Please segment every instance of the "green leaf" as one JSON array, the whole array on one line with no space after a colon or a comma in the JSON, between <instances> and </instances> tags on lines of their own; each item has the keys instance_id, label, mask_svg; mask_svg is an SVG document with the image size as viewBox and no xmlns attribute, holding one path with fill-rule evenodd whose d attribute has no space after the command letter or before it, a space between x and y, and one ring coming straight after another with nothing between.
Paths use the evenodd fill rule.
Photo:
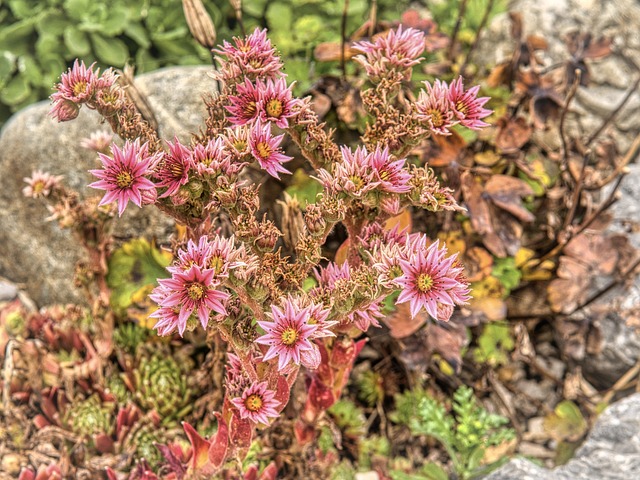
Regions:
<instances>
[{"instance_id":1,"label":"green leaf","mask_svg":"<svg viewBox=\"0 0 640 480\"><path fill-rule=\"evenodd\" d=\"M70 18L77 20L82 19L86 13L90 11L93 2L90 0L64 0L64 10L66 11Z\"/></svg>"},{"instance_id":2,"label":"green leaf","mask_svg":"<svg viewBox=\"0 0 640 480\"><path fill-rule=\"evenodd\" d=\"M550 435L554 439L558 441L577 441L586 433L588 425L579 408L576 404L568 400L564 400L557 405L553 413L546 416L543 423L544 428Z\"/></svg>"},{"instance_id":3,"label":"green leaf","mask_svg":"<svg viewBox=\"0 0 640 480\"><path fill-rule=\"evenodd\" d=\"M26 78L29 83L33 85L42 85L43 77L41 70L39 66L33 57L29 55L25 55L18 58L18 69L22 75Z\"/></svg>"},{"instance_id":4,"label":"green leaf","mask_svg":"<svg viewBox=\"0 0 640 480\"><path fill-rule=\"evenodd\" d=\"M303 207L304 209L309 203L314 203L318 194L322 192L323 188L319 183L319 182L313 179L301 168L295 171L293 175L291 185L284 191L292 197L296 197Z\"/></svg>"},{"instance_id":5,"label":"green leaf","mask_svg":"<svg viewBox=\"0 0 640 480\"><path fill-rule=\"evenodd\" d=\"M126 62L129 56L129 52L127 47L122 40L115 38L108 39L97 33L90 34L94 52L100 61L108 65L116 67L122 67Z\"/></svg>"},{"instance_id":6,"label":"green leaf","mask_svg":"<svg viewBox=\"0 0 640 480\"><path fill-rule=\"evenodd\" d=\"M169 275L166 268L170 263L172 258L170 254L160 250L143 238L138 238L128 242L114 252L109 260L107 279L107 283L112 290L111 307L120 312L132 304L132 296L146 287L156 284L158 278L164 278Z\"/></svg>"},{"instance_id":7,"label":"green leaf","mask_svg":"<svg viewBox=\"0 0 640 480\"><path fill-rule=\"evenodd\" d=\"M49 10L38 17L36 24L36 28L40 34L45 34L53 36L61 35L65 29L69 24L69 22L61 12L54 10Z\"/></svg>"},{"instance_id":8,"label":"green leaf","mask_svg":"<svg viewBox=\"0 0 640 480\"><path fill-rule=\"evenodd\" d=\"M269 26L269 30L289 31L291 34L290 30L292 22L292 11L289 5L278 2L270 2L266 14L266 18Z\"/></svg>"},{"instance_id":9,"label":"green leaf","mask_svg":"<svg viewBox=\"0 0 640 480\"><path fill-rule=\"evenodd\" d=\"M17 105L27 99L31 92L31 88L26 78L21 75L13 77L0 92L0 101L5 104L12 106Z\"/></svg>"},{"instance_id":10,"label":"green leaf","mask_svg":"<svg viewBox=\"0 0 640 480\"><path fill-rule=\"evenodd\" d=\"M449 476L443 468L437 464L432 462L429 462L423 466L421 472L427 479L432 480L449 480Z\"/></svg>"},{"instance_id":11,"label":"green leaf","mask_svg":"<svg viewBox=\"0 0 640 480\"><path fill-rule=\"evenodd\" d=\"M6 27L3 27L0 31L0 49L15 52L16 46L22 46L34 32L34 28L35 18L27 18L27 19L20 21Z\"/></svg>"},{"instance_id":12,"label":"green leaf","mask_svg":"<svg viewBox=\"0 0 640 480\"><path fill-rule=\"evenodd\" d=\"M103 28L102 33L107 36L112 37L121 34L126 29L129 24L129 20L130 16L127 8L117 4L112 10L109 10L109 15L107 19L102 22Z\"/></svg>"},{"instance_id":13,"label":"green leaf","mask_svg":"<svg viewBox=\"0 0 640 480\"><path fill-rule=\"evenodd\" d=\"M79 30L72 26L68 26L64 31L63 36L65 44L71 54L77 57L84 57L90 54L91 50L91 44L86 33Z\"/></svg>"},{"instance_id":14,"label":"green leaf","mask_svg":"<svg viewBox=\"0 0 640 480\"><path fill-rule=\"evenodd\" d=\"M5 51L0 54L0 88L6 84L9 80L17 68L16 64L15 57L11 52Z\"/></svg>"},{"instance_id":15,"label":"green leaf","mask_svg":"<svg viewBox=\"0 0 640 480\"><path fill-rule=\"evenodd\" d=\"M139 23L130 23L124 31L125 35L132 39L140 46L145 49L149 48L151 44L148 34L144 27Z\"/></svg>"},{"instance_id":16,"label":"green leaf","mask_svg":"<svg viewBox=\"0 0 640 480\"><path fill-rule=\"evenodd\" d=\"M506 257L504 258L498 258L494 261L494 265L492 271L492 275L500 280L500 281L508 292L512 290L518 286L522 277L522 272L517 268L514 257Z\"/></svg>"}]
</instances>

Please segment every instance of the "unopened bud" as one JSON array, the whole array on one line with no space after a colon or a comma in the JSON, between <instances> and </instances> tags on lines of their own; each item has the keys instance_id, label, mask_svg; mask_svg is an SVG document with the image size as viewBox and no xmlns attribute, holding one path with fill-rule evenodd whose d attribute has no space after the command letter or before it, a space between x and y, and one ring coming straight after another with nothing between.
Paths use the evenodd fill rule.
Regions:
<instances>
[{"instance_id":1,"label":"unopened bud","mask_svg":"<svg viewBox=\"0 0 640 480\"><path fill-rule=\"evenodd\" d=\"M80 107L79 105L72 101L67 99L61 99L56 102L53 107L51 111L50 115L58 120L58 122L62 122L69 121L74 119L78 116Z\"/></svg>"},{"instance_id":2,"label":"unopened bud","mask_svg":"<svg viewBox=\"0 0 640 480\"><path fill-rule=\"evenodd\" d=\"M210 49L214 48L216 43L216 33L214 25L210 17L201 0L182 0L184 14L190 31L193 37L204 47Z\"/></svg>"}]
</instances>

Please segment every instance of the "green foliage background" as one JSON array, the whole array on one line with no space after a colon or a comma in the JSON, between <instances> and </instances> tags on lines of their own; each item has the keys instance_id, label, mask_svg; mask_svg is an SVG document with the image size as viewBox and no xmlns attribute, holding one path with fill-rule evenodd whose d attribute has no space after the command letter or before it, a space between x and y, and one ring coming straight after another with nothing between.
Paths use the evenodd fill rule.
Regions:
<instances>
[{"instance_id":1,"label":"green foliage background","mask_svg":"<svg viewBox=\"0 0 640 480\"><path fill-rule=\"evenodd\" d=\"M89 64L95 61L103 68L111 66L121 68L127 62L134 64L138 73L151 71L164 66L206 64L211 63L211 54L192 39L185 20L181 0L0 0L0 123L4 122L12 112L51 95L53 86L76 57ZM311 76L328 71L336 66L323 65L317 69L313 61L313 49L319 42L339 40L344 0L251 0L243 2L243 17L246 31L250 33L255 27L268 28L272 40L285 58L286 70L290 77L300 82L298 88L306 87ZM230 4L224 0L203 0L216 28L219 42L241 33ZM350 0L348 14L348 33L363 23L369 16L370 0ZM378 5L378 19L398 19L408 5L408 1L379 0Z\"/></svg>"}]
</instances>

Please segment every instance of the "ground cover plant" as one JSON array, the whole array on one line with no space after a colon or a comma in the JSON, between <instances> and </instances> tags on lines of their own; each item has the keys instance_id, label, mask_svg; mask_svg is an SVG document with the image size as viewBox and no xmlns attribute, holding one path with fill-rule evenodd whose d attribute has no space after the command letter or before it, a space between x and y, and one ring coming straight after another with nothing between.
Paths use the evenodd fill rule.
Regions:
<instances>
[{"instance_id":1,"label":"ground cover plant","mask_svg":"<svg viewBox=\"0 0 640 480\"><path fill-rule=\"evenodd\" d=\"M575 368L558 366L559 357L579 360L595 327L570 317L601 294L589 294L590 271L612 276L610 286L629 278L638 264L624 237L603 234L604 213L615 197L597 198L601 188L621 178L638 142L622 157L603 131L569 134L564 129L569 104L594 58L608 54L609 41L577 35L569 40L567 61L549 71L536 64L535 53L545 43L534 37L522 38L520 18L512 16L516 46L512 60L472 82L472 56L478 38L459 43L456 25L448 38L436 33L432 22L409 10L400 24L371 20L338 44L339 57L321 56L337 47L325 45L314 53L342 75L321 77L304 99L294 95L281 58L263 29L227 41L215 49L219 94L206 99L209 118L189 142L159 138L115 74L78 61L59 81L51 114L60 121L74 120L80 107L96 110L122 141L96 137L85 144L98 152L92 187L102 195L82 201L55 173L36 172L26 180L25 195L47 200L52 220L74 231L87 252L87 261L78 267L75 283L87 293L87 306L52 307L29 313L17 301L2 308L4 362L3 391L3 469L25 478L238 478L351 478L356 470L375 470L381 478L475 478L527 444L526 422L540 410L521 390L521 377L538 378L547 390L544 445L556 442L558 463L571 454L597 412L614 394L598 392ZM165 246L143 238L118 245L110 235L112 225L127 208L157 208L176 220L176 234ZM556 146L536 141L535 131L558 131ZM31 357L42 359L36 371Z\"/></svg>"}]
</instances>

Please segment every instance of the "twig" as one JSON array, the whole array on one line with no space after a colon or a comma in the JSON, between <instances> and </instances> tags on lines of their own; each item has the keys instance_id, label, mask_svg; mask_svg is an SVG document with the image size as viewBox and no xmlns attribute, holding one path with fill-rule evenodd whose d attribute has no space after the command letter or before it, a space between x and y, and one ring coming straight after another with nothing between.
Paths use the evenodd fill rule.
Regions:
<instances>
[{"instance_id":1,"label":"twig","mask_svg":"<svg viewBox=\"0 0 640 480\"><path fill-rule=\"evenodd\" d=\"M621 376L603 397L602 401L607 404L610 402L613 397L617 392L622 390L627 387L632 380L640 373L640 360L635 365L630 368L625 374Z\"/></svg>"},{"instance_id":2,"label":"twig","mask_svg":"<svg viewBox=\"0 0 640 480\"><path fill-rule=\"evenodd\" d=\"M578 311L586 307L610 291L629 277L640 265L640 256L620 277L613 280L606 286L600 290L590 297L584 302L571 311L567 316L570 316L574 314Z\"/></svg>"},{"instance_id":3,"label":"twig","mask_svg":"<svg viewBox=\"0 0 640 480\"><path fill-rule=\"evenodd\" d=\"M374 35L377 22L377 0L371 0L371 6L369 20L369 25L368 34L369 38L370 38Z\"/></svg>"},{"instance_id":4,"label":"twig","mask_svg":"<svg viewBox=\"0 0 640 480\"><path fill-rule=\"evenodd\" d=\"M572 195L570 207L569 211L565 217L561 231L566 233L566 231L570 225L572 225L579 202L580 204L580 199L584 182L586 167L588 160L588 155L584 155L580 175L578 178L575 188Z\"/></svg>"},{"instance_id":5,"label":"twig","mask_svg":"<svg viewBox=\"0 0 640 480\"><path fill-rule=\"evenodd\" d=\"M346 78L346 63L345 59L346 39L346 31L347 17L349 4L349 0L345 0L342 14L341 25L341 49L340 64L343 78Z\"/></svg>"},{"instance_id":6,"label":"twig","mask_svg":"<svg viewBox=\"0 0 640 480\"><path fill-rule=\"evenodd\" d=\"M457 38L461 25L463 19L466 11L467 1L469 0L461 0L459 6L457 19L452 33L451 38L448 54L449 59L452 60L454 54L455 46Z\"/></svg>"},{"instance_id":7,"label":"twig","mask_svg":"<svg viewBox=\"0 0 640 480\"><path fill-rule=\"evenodd\" d=\"M577 68L575 71L575 79L569 91L563 108L561 114L559 122L559 131L561 139L563 152L562 159L562 169L565 170L568 168L568 155L569 155L566 136L565 137L564 127L566 116L571 102L577 91L581 77L581 71Z\"/></svg>"},{"instance_id":8,"label":"twig","mask_svg":"<svg viewBox=\"0 0 640 480\"><path fill-rule=\"evenodd\" d=\"M638 134L633 141L622 160L616 166L612 173L602 180L591 186L585 187L588 190L598 190L614 180L617 176L626 174L626 168L629 163L633 162L640 151L640 134Z\"/></svg>"},{"instance_id":9,"label":"twig","mask_svg":"<svg viewBox=\"0 0 640 480\"><path fill-rule=\"evenodd\" d=\"M13 374L14 367L13 358L13 351L17 343L15 339L10 339L7 343L4 354L5 355L3 369L2 367L3 375L3 389L2 393L3 411L7 412L9 407L10 399L10 391L11 381Z\"/></svg>"},{"instance_id":10,"label":"twig","mask_svg":"<svg viewBox=\"0 0 640 480\"><path fill-rule=\"evenodd\" d=\"M586 144L588 146L597 138L614 119L617 115L623 108L629 100L640 84L640 74L634 83L628 91L622 100L603 122L597 130L587 139Z\"/></svg>"},{"instance_id":11,"label":"twig","mask_svg":"<svg viewBox=\"0 0 640 480\"><path fill-rule=\"evenodd\" d=\"M489 0L486 7L482 18L478 28L474 39L467 53L463 63L460 69L460 74L463 75L472 55L476 48L479 42L480 36L485 27L487 23L494 4L494 0Z\"/></svg>"}]
</instances>

